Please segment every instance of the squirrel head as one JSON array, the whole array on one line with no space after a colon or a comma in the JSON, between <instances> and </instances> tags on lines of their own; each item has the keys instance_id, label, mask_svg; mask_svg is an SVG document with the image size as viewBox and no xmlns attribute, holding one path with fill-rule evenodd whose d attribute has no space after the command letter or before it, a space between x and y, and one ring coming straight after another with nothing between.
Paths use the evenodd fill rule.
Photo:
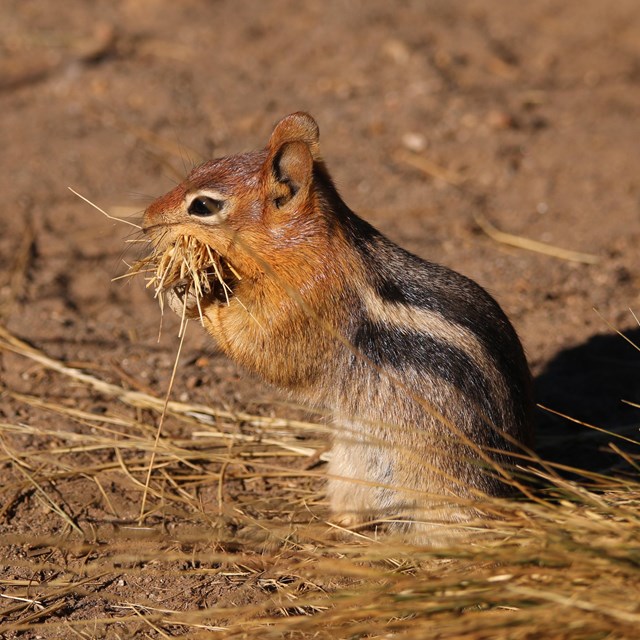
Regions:
<instances>
[{"instance_id":1,"label":"squirrel head","mask_svg":"<svg viewBox=\"0 0 640 640\"><path fill-rule=\"evenodd\" d=\"M266 147L259 151L229 156L207 162L194 169L181 184L155 201L146 209L143 220L143 228L156 243L170 243L179 235L190 235L208 245L224 256L236 239L263 258L280 245L296 243L296 239L308 239L315 224L321 224L321 216L315 215L314 179L315 169L322 166L319 151L319 129L314 119L308 113L298 112L285 117L276 124Z\"/></svg>"},{"instance_id":2,"label":"squirrel head","mask_svg":"<svg viewBox=\"0 0 640 640\"><path fill-rule=\"evenodd\" d=\"M264 327L279 323L295 333L317 331L315 316L309 314L307 308L319 309L343 289L342 276L353 273L335 215L340 202L320 157L318 125L309 114L298 112L285 117L275 125L265 149L224 157L204 163L192 171L183 182L151 204L144 213L143 229L155 247L152 255L171 256L173 247L186 238L206 247L214 263L214 252L222 268L204 273L211 285L209 292L195 299L181 279L178 285L169 284L169 306L180 314L201 318L207 329L233 358L272 381L278 381L285 371L272 370L264 363L256 365L256 344L265 340Z\"/></svg>"}]
</instances>

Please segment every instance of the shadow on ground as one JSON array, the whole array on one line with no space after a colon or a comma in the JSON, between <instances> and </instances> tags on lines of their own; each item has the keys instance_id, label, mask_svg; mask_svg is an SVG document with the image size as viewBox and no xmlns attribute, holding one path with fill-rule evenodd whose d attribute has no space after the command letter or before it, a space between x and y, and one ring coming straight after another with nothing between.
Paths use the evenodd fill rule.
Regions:
<instances>
[{"instance_id":1,"label":"shadow on ground","mask_svg":"<svg viewBox=\"0 0 640 640\"><path fill-rule=\"evenodd\" d=\"M633 440L640 441L640 409L624 403L623 399L640 405L640 351L617 334L593 336L582 345L561 351L535 380L536 401L543 406ZM636 456L640 453L640 447L609 434L603 434L538 408L537 416L538 450L543 459L595 471L630 468L608 445L613 442L624 451ZM640 347L640 329L626 332L626 337Z\"/></svg>"}]
</instances>

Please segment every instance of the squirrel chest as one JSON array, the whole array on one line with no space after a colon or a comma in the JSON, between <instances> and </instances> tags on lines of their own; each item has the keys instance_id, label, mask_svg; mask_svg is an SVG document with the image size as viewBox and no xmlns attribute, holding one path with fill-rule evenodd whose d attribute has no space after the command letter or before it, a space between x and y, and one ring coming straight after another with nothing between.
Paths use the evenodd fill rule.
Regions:
<instances>
[{"instance_id":1,"label":"squirrel chest","mask_svg":"<svg viewBox=\"0 0 640 640\"><path fill-rule=\"evenodd\" d=\"M349 209L337 192L319 154L319 129L309 114L295 113L278 122L264 150L210 161L195 169L182 184L154 202L145 212L144 229L156 245L169 245L179 236L193 237L233 267L224 276L225 296L214 288L195 304L174 288L172 307L200 318L221 349L239 365L309 404L330 410L335 426L327 490L334 516L349 526L381 517L419 541L429 539L437 523L461 523L474 517L478 495L502 495L508 490L499 469L509 465L513 454L532 443L530 376L522 347L508 319L491 296L473 281L447 268L422 260L394 244Z\"/></svg>"}]
</instances>

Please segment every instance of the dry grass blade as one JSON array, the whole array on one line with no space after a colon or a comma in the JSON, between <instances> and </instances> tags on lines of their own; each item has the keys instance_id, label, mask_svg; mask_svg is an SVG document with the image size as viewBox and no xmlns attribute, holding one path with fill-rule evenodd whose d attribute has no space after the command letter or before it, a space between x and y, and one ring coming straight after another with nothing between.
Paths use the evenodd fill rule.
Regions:
<instances>
[{"instance_id":1,"label":"dry grass blade","mask_svg":"<svg viewBox=\"0 0 640 640\"><path fill-rule=\"evenodd\" d=\"M36 481L32 475L27 469L25 464L7 448L6 444L0 441L5 451L14 464L14 468L27 479L29 483L35 490L38 496L49 509L55 513L74 530L79 534L84 535L82 530L56 501L51 498L41 485Z\"/></svg>"},{"instance_id":2,"label":"dry grass blade","mask_svg":"<svg viewBox=\"0 0 640 640\"><path fill-rule=\"evenodd\" d=\"M622 434L607 430L577 419L558 411L540 404L536 405L541 409L555 415L574 423L600 433L605 434L613 438L622 440L634 445L640 445L640 439L636 439L630 438ZM624 400L623 401L632 406L639 406Z\"/></svg>"},{"instance_id":3,"label":"dry grass blade","mask_svg":"<svg viewBox=\"0 0 640 640\"><path fill-rule=\"evenodd\" d=\"M457 172L447 169L425 157L417 154L404 151L397 151L393 158L398 162L412 167L427 175L441 180L456 187L461 186L464 182L464 178Z\"/></svg>"},{"instance_id":4,"label":"dry grass blade","mask_svg":"<svg viewBox=\"0 0 640 640\"><path fill-rule=\"evenodd\" d=\"M105 211L87 198L76 191L72 188L68 187L69 191L87 203L108 218L115 221L130 225L137 229L141 229L140 226L130 221L110 215Z\"/></svg>"},{"instance_id":5,"label":"dry grass blade","mask_svg":"<svg viewBox=\"0 0 640 640\"><path fill-rule=\"evenodd\" d=\"M317 432L327 428L320 424L276 417L261 416L244 412L233 412L207 405L192 404L170 401L166 404L168 412L210 427L208 431L193 434L194 436L246 442L252 442L258 439L263 443L279 447L289 452L310 457L317 455L318 449L300 444L296 438L296 431L309 432ZM0 350L6 349L30 359L49 369L85 384L97 392L109 397L117 398L125 404L133 407L161 412L164 406L164 399L139 391L132 391L104 381L96 377L51 358L13 335L0 325ZM217 425L221 423L244 423L259 430L267 429L281 436L288 433L288 437L269 437L262 433L257 437L246 434L221 432ZM33 398L33 403L43 407L41 399ZM58 405L57 410L64 413L68 408ZM100 416L93 416L94 421L100 421ZM78 416L73 409L70 415ZM22 399L31 403L23 394Z\"/></svg>"},{"instance_id":6,"label":"dry grass blade","mask_svg":"<svg viewBox=\"0 0 640 640\"><path fill-rule=\"evenodd\" d=\"M538 241L504 232L498 229L482 214L476 213L474 218L479 227L490 237L497 242L519 248L555 257L563 260L587 264L597 264L601 259L596 255L568 250Z\"/></svg>"},{"instance_id":7,"label":"dry grass blade","mask_svg":"<svg viewBox=\"0 0 640 640\"><path fill-rule=\"evenodd\" d=\"M546 243L508 233L500 230L488 220L486 216L478 212L474 216L475 221L485 234L497 242L518 248L551 256L567 261L588 264L597 264L601 259L596 255L565 249ZM437 178L459 189L464 187L465 179L458 173L445 168L422 156L404 151L399 151L394 155L395 161L417 169L428 176Z\"/></svg>"},{"instance_id":8,"label":"dry grass blade","mask_svg":"<svg viewBox=\"0 0 640 640\"><path fill-rule=\"evenodd\" d=\"M640 346L638 345L621 331L615 327L604 318L597 308L592 309L606 325L610 330L614 332L628 343L632 347L638 351L640 351ZM633 312L631 312L633 316L636 321L638 320Z\"/></svg>"},{"instance_id":9,"label":"dry grass blade","mask_svg":"<svg viewBox=\"0 0 640 640\"><path fill-rule=\"evenodd\" d=\"M163 425L167 413L167 409L177 370L180 355L184 341L185 334L183 331L177 350L172 373L166 395L160 418L155 435L154 444L152 451L146 476L144 490L142 498L139 518L138 523L142 524L145 514L146 501L157 452Z\"/></svg>"}]
</instances>

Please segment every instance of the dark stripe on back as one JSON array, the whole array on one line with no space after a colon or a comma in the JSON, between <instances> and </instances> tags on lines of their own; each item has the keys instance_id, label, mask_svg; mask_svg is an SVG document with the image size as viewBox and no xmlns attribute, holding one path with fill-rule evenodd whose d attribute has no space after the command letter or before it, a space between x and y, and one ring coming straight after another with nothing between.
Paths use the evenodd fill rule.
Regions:
<instances>
[{"instance_id":1,"label":"dark stripe on back","mask_svg":"<svg viewBox=\"0 0 640 640\"><path fill-rule=\"evenodd\" d=\"M523 350L513 327L500 307L486 291L472 280L446 267L426 261L397 246L364 220L347 210L343 213L349 239L369 268L368 275L372 287L384 302L391 305L406 305L430 311L441 316L443 320L463 328L476 336L506 381L512 398L515 421L521 426L531 421L531 381Z\"/></svg>"},{"instance_id":2,"label":"dark stripe on back","mask_svg":"<svg viewBox=\"0 0 640 640\"><path fill-rule=\"evenodd\" d=\"M492 384L484 373L467 353L452 344L422 333L384 324L365 321L358 329L353 340L353 345L377 366L394 369L401 380L409 378L405 374L411 371L442 380L455 388L469 401L468 410L472 411L474 406L492 424L499 428L503 428L501 415L492 402ZM429 389L425 385L424 392L428 395ZM447 407L438 407L440 411Z\"/></svg>"}]
</instances>

